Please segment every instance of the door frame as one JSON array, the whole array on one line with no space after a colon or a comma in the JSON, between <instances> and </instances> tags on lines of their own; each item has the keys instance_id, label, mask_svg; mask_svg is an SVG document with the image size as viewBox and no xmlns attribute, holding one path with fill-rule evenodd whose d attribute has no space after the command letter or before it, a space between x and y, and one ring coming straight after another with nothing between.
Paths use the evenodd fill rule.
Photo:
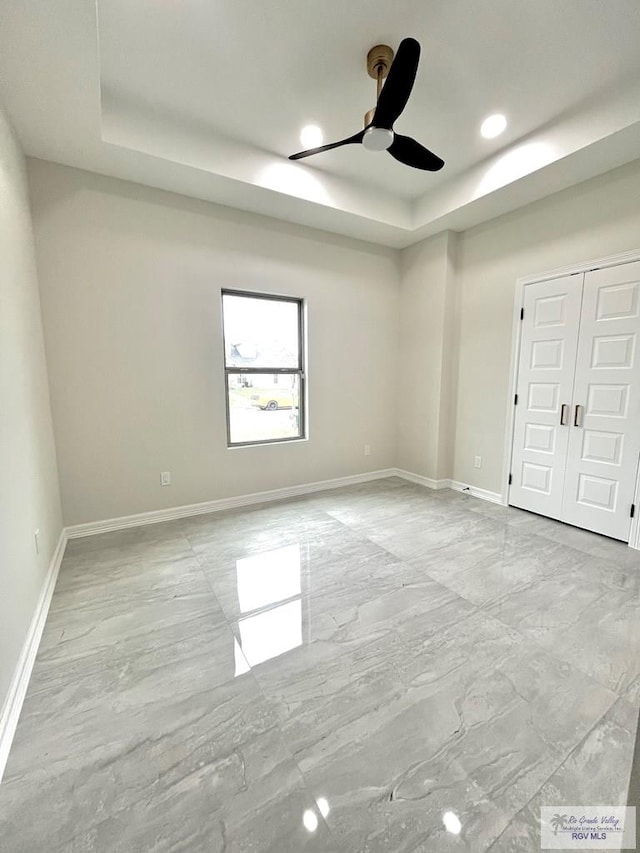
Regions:
<instances>
[{"instance_id":1,"label":"door frame","mask_svg":"<svg viewBox=\"0 0 640 853\"><path fill-rule=\"evenodd\" d=\"M512 336L509 381L509 394L507 400L505 443L503 462L503 473L502 504L508 505L510 488L509 478L513 449L515 422L514 399L517 385L521 342L521 313L524 302L525 288L530 285L570 275L585 273L598 269L612 267L640 260L640 249L601 257L536 274L520 277L516 281L512 328ZM639 461L634 501L636 505L636 513L631 523L630 536L628 546L640 551L640 459Z\"/></svg>"}]
</instances>

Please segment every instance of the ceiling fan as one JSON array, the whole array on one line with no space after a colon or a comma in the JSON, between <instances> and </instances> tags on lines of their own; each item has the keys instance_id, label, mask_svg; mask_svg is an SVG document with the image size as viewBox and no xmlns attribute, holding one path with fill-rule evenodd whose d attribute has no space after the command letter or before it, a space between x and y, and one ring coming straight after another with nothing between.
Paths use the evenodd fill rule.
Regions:
<instances>
[{"instance_id":1,"label":"ceiling fan","mask_svg":"<svg viewBox=\"0 0 640 853\"><path fill-rule=\"evenodd\" d=\"M400 44L395 59L392 49L386 45L377 45L370 50L367 56L367 69L370 76L377 80L377 106L365 114L363 131L339 141L303 151L290 156L289 160L297 160L345 145L362 143L367 150L374 151L387 150L397 161L414 168L429 171L437 171L444 166L444 161L412 138L395 133L392 127L405 108L414 84L420 55L420 45L414 38L404 38ZM386 82L383 87L382 82L386 77Z\"/></svg>"}]
</instances>

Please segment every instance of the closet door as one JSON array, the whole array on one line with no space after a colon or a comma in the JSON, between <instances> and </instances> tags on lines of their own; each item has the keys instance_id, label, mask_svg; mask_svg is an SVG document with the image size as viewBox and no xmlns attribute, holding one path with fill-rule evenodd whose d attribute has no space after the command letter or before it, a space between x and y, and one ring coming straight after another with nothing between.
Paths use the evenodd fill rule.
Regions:
<instances>
[{"instance_id":1,"label":"closet door","mask_svg":"<svg viewBox=\"0 0 640 853\"><path fill-rule=\"evenodd\" d=\"M509 494L509 504L557 519L562 515L564 478L569 437L570 408L576 360L584 275L580 274L525 286L517 394L518 400L515 412L514 440L511 471L512 482Z\"/></svg>"},{"instance_id":2,"label":"closet door","mask_svg":"<svg viewBox=\"0 0 640 853\"><path fill-rule=\"evenodd\" d=\"M563 521L616 538L628 541L630 529L630 509L633 502L640 450L640 354L639 349L640 261L586 273L572 408L562 515Z\"/></svg>"}]
</instances>

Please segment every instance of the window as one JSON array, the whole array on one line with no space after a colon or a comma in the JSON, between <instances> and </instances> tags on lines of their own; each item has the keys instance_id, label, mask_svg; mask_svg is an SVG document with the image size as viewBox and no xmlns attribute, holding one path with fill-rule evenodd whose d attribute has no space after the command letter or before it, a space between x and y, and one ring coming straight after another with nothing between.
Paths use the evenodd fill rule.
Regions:
<instances>
[{"instance_id":1,"label":"window","mask_svg":"<svg viewBox=\"0 0 640 853\"><path fill-rule=\"evenodd\" d=\"M275 297L232 291L222 291L228 444L232 446L299 439L305 436L303 345L303 323L302 300L288 297Z\"/></svg>"}]
</instances>

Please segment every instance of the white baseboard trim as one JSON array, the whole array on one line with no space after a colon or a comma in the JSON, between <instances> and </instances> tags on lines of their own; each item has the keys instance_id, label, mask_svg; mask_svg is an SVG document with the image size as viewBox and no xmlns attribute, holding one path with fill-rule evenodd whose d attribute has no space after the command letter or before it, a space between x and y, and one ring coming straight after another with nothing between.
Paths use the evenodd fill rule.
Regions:
<instances>
[{"instance_id":1,"label":"white baseboard trim","mask_svg":"<svg viewBox=\"0 0 640 853\"><path fill-rule=\"evenodd\" d=\"M433 490L438 490L452 487L451 486L451 481L447 479L443 479L437 480L420 475L401 469L395 469L395 475L406 480Z\"/></svg>"},{"instance_id":2,"label":"white baseboard trim","mask_svg":"<svg viewBox=\"0 0 640 853\"><path fill-rule=\"evenodd\" d=\"M468 486L461 482L448 479L443 479L437 480L420 475L401 469L396 469L396 476L417 484L434 490L438 490L447 488L466 493L474 497L494 503L502 505L507 505L501 494L472 486Z\"/></svg>"},{"instance_id":3,"label":"white baseboard trim","mask_svg":"<svg viewBox=\"0 0 640 853\"><path fill-rule=\"evenodd\" d=\"M473 486L468 486L461 482L452 480L450 484L450 488L457 491L463 492L477 498L504 506L506 502L501 494Z\"/></svg>"},{"instance_id":4,"label":"white baseboard trim","mask_svg":"<svg viewBox=\"0 0 640 853\"><path fill-rule=\"evenodd\" d=\"M276 501L320 491L358 484L395 476L397 472L395 468L391 468L328 480L282 488L199 503L152 511L116 518L70 526L66 528L67 538L72 539L123 529L205 514L257 504Z\"/></svg>"},{"instance_id":5,"label":"white baseboard trim","mask_svg":"<svg viewBox=\"0 0 640 853\"><path fill-rule=\"evenodd\" d=\"M439 490L449 488L459 491L464 491L478 498L500 504L504 503L502 496L496 493L447 479L436 480L398 468L389 468L365 473L249 494L135 514L98 521L69 526L65 530L67 539L74 539L134 527L243 507L255 504L266 503L326 490L364 483L395 476L433 490Z\"/></svg>"},{"instance_id":6,"label":"white baseboard trim","mask_svg":"<svg viewBox=\"0 0 640 853\"><path fill-rule=\"evenodd\" d=\"M63 528L48 568L43 587L30 624L29 628L0 717L0 783L4 772L33 667L55 587L67 540L66 530Z\"/></svg>"}]
</instances>

